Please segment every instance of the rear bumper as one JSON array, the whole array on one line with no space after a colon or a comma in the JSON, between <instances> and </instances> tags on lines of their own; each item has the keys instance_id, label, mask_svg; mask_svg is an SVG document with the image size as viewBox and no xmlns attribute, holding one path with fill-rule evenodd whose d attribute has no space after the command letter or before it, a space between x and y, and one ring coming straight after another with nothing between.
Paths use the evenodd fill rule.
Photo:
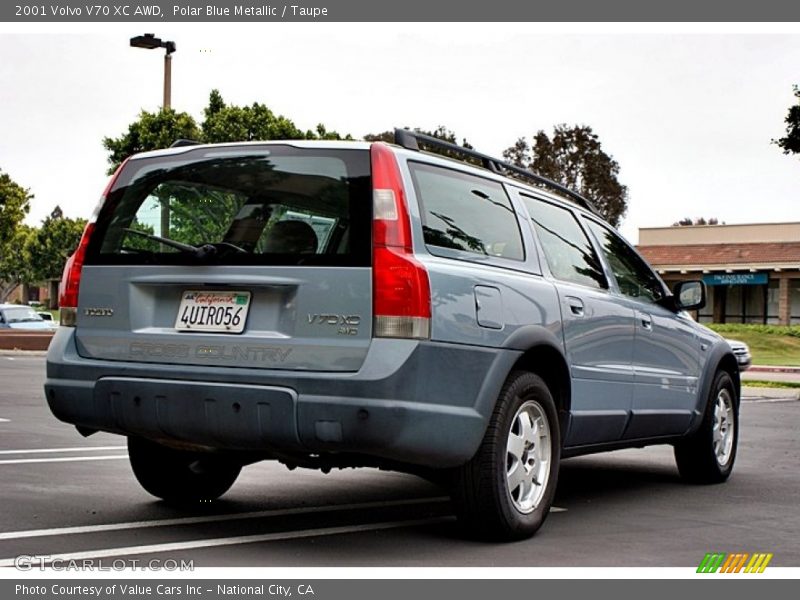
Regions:
<instances>
[{"instance_id":1,"label":"rear bumper","mask_svg":"<svg viewBox=\"0 0 800 600\"><path fill-rule=\"evenodd\" d=\"M90 429L201 444L221 449L292 454L357 454L409 464L440 468L456 466L471 459L480 444L495 401L506 376L521 353L516 351L419 341L374 339L362 368L356 373L328 373L136 363L86 359L77 354L73 329L61 328L54 338L48 353L45 391L52 413L63 421Z\"/></svg>"}]
</instances>

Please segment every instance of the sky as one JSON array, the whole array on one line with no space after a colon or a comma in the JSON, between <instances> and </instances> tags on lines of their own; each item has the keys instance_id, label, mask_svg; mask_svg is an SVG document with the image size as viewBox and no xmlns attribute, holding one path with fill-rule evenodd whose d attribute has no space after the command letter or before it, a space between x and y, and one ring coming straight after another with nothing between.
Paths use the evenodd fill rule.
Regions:
<instances>
[{"instance_id":1,"label":"sky","mask_svg":"<svg viewBox=\"0 0 800 600\"><path fill-rule=\"evenodd\" d=\"M443 124L484 153L498 155L516 140L561 123L590 125L620 167L619 180L629 188L629 209L620 229L635 244L640 227L667 226L682 218L715 217L727 223L800 221L800 158L784 155L770 140L783 135L788 107L796 101L791 85L800 83L800 28L795 24L771 26L548 26L540 24L188 24L162 23L0 27L0 169L36 195L27 222L37 225L57 204L71 217L89 217L106 182L107 156L101 139L121 135L142 109L156 112L162 103L163 51L129 48L129 38L149 31L178 44L173 60L172 105L200 120L211 89L219 89L227 103L242 105L260 101L306 130L321 122L328 128L357 137L405 125L431 129Z\"/></svg>"}]
</instances>

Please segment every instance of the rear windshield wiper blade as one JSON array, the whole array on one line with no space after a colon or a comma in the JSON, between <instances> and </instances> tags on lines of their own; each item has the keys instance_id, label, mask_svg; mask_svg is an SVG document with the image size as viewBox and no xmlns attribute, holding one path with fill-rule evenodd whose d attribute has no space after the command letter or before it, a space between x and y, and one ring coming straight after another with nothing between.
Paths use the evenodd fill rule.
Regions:
<instances>
[{"instance_id":1,"label":"rear windshield wiper blade","mask_svg":"<svg viewBox=\"0 0 800 600\"><path fill-rule=\"evenodd\" d=\"M131 233L150 240L158 242L177 249L195 254L199 249L195 246L166 238L145 232L129 228L124 228L125 232Z\"/></svg>"}]
</instances>

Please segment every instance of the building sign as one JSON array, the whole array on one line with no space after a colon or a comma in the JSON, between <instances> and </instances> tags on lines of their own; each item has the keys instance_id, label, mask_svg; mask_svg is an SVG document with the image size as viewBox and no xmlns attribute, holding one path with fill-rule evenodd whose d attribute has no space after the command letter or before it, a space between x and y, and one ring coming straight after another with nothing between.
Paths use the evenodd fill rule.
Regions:
<instances>
[{"instance_id":1,"label":"building sign","mask_svg":"<svg viewBox=\"0 0 800 600\"><path fill-rule=\"evenodd\" d=\"M760 273L724 273L703 275L703 282L708 286L731 285L764 285L768 283L768 274L764 272Z\"/></svg>"}]
</instances>

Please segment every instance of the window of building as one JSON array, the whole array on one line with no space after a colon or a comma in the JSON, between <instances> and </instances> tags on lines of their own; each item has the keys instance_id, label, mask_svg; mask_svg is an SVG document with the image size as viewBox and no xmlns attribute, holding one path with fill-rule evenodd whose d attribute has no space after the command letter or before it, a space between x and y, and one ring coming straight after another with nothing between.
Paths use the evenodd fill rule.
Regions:
<instances>
[{"instance_id":1,"label":"window of building","mask_svg":"<svg viewBox=\"0 0 800 600\"><path fill-rule=\"evenodd\" d=\"M769 280L767 295L767 324L772 324L776 325L780 323L779 314L779 293L780 281L776 279Z\"/></svg>"},{"instance_id":2,"label":"window of building","mask_svg":"<svg viewBox=\"0 0 800 600\"><path fill-rule=\"evenodd\" d=\"M790 325L800 325L800 279L789 279L790 292L789 296L790 308Z\"/></svg>"}]
</instances>

